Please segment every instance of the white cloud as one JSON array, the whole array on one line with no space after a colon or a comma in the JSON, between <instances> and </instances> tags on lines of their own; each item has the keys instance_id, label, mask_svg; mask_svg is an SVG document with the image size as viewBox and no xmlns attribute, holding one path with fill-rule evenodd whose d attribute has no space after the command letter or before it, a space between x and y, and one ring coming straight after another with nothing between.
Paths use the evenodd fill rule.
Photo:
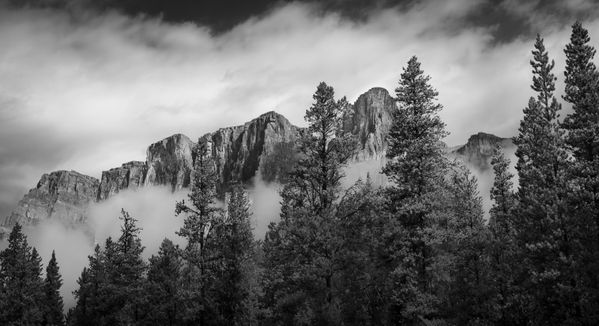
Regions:
<instances>
[{"instance_id":1,"label":"white cloud","mask_svg":"<svg viewBox=\"0 0 599 326\"><path fill-rule=\"evenodd\" d=\"M314 7L292 3L277 8L265 16L251 19L224 34L214 37L204 28L191 24L172 25L153 19L129 18L116 13L80 18L56 10L0 10L0 120L0 178L6 186L0 187L0 214L8 214L9 203L34 184L42 173L57 169L72 169L98 177L101 171L131 160L144 160L146 147L152 142L179 132L194 138L217 128L242 123L272 108L300 126L316 85L323 80L335 87L338 96L347 95L351 101L373 86L382 86L392 91L407 60L414 54L418 55L445 108L442 115L452 134L447 140L448 144L464 143L471 133L482 131L508 136L515 134L522 109L531 93L529 59L533 40L521 39L498 45L493 43L491 31L483 28L459 28L461 19L482 1L427 2L404 12L392 9L376 11L363 23L347 21L334 14L315 14ZM568 29L550 29L546 37L551 53L558 63L557 75L561 77L561 48L568 40ZM592 32L599 24L595 21L587 24Z\"/></svg>"}]
</instances>

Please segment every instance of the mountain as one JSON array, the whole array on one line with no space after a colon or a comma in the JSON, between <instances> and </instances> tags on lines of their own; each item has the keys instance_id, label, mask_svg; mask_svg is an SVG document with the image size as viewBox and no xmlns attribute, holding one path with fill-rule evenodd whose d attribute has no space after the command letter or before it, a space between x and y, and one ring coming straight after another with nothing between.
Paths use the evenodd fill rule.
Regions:
<instances>
[{"instance_id":1,"label":"mountain","mask_svg":"<svg viewBox=\"0 0 599 326\"><path fill-rule=\"evenodd\" d=\"M501 145L502 149L507 155L507 157L511 157L515 151L516 147L513 143L511 138L503 138L487 133L480 132L469 137L467 143L461 146L455 147L449 151L450 156L452 156L461 160L471 167L480 171L485 171L491 168L490 162L494 149L497 145Z\"/></svg>"},{"instance_id":2,"label":"mountain","mask_svg":"<svg viewBox=\"0 0 599 326\"><path fill-rule=\"evenodd\" d=\"M6 218L0 226L11 227L16 222L32 224L43 219L56 218L68 224L84 221L89 203L106 200L123 190L149 186L166 185L174 191L189 187L193 165L192 149L197 144L184 134L175 134L152 144L146 149L146 162L132 161L102 172L100 180L72 171L58 171L43 175L37 186L24 196L10 216ZM304 129L293 125L283 116L271 110L242 125L222 128L202 136L197 141L206 143L214 160L220 180L219 190L223 191L233 182L249 182L257 175L267 182L282 181L296 159L295 146ZM372 88L360 96L344 113L341 120L342 132L354 135L358 141L358 150L354 158L354 163L361 171L360 162L383 161L387 146L386 138L392 122L392 113L397 105L386 89ZM475 169L483 171L488 170L490 154L496 143L514 147L510 140L479 132L470 138L466 144L449 150L448 155L459 158Z\"/></svg>"},{"instance_id":3,"label":"mountain","mask_svg":"<svg viewBox=\"0 0 599 326\"><path fill-rule=\"evenodd\" d=\"M342 124L343 132L352 134L358 139L358 151L356 155L356 160L360 160L383 157L386 151L387 145L386 138L392 123L392 113L396 106L395 100L391 97L386 89L380 88L373 88L361 95L347 112L342 116Z\"/></svg>"},{"instance_id":4,"label":"mountain","mask_svg":"<svg viewBox=\"0 0 599 326\"><path fill-rule=\"evenodd\" d=\"M86 217L89 203L95 201L100 182L95 178L78 173L74 171L57 171L43 175L37 185L26 194L9 217L6 218L3 224L7 226L11 226L18 222L22 224L35 224L44 219L57 219L64 223L69 225L84 221Z\"/></svg>"}]
</instances>

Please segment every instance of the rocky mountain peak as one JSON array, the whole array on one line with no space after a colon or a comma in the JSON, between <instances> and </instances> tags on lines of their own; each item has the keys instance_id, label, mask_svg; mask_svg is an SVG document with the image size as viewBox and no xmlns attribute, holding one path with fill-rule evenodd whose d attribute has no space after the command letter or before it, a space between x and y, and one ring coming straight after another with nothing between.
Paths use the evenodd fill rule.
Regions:
<instances>
[{"instance_id":1,"label":"rocky mountain peak","mask_svg":"<svg viewBox=\"0 0 599 326\"><path fill-rule=\"evenodd\" d=\"M220 129L215 132L204 135L200 140L209 143L212 155L215 160L217 171L221 178L223 184L237 181L244 182L248 181L255 176L262 160L276 152L278 144L285 143L295 143L299 135L299 128L293 125L283 116L273 111L270 111L242 125Z\"/></svg>"},{"instance_id":2,"label":"rocky mountain peak","mask_svg":"<svg viewBox=\"0 0 599 326\"><path fill-rule=\"evenodd\" d=\"M37 185L25 195L11 215L4 220L4 225L11 226L18 222L24 224L34 224L43 219L57 219L66 224L71 224L79 222L85 219L87 214L87 207L90 202L95 201L99 183L98 179L72 171L68 171L62 170L43 175Z\"/></svg>"},{"instance_id":3,"label":"rocky mountain peak","mask_svg":"<svg viewBox=\"0 0 599 326\"><path fill-rule=\"evenodd\" d=\"M396 106L395 100L390 95L385 88L375 87L358 97L356 101L343 117L343 129L345 133L350 133L357 137L359 144L359 150L356 159L366 159L384 156L387 145L386 139L392 122L392 113Z\"/></svg>"},{"instance_id":4,"label":"rocky mountain peak","mask_svg":"<svg viewBox=\"0 0 599 326\"><path fill-rule=\"evenodd\" d=\"M480 132L471 136L470 136L466 144L458 147L451 151L452 154L471 164L475 167L481 170L485 170L490 168L490 160L494 150L497 145L501 145L505 151L509 151L515 146L510 138L502 138L491 134Z\"/></svg>"},{"instance_id":5,"label":"rocky mountain peak","mask_svg":"<svg viewBox=\"0 0 599 326\"><path fill-rule=\"evenodd\" d=\"M181 134L175 134L153 144L148 147L146 160L147 170L146 176L143 185L169 185L175 191L188 186L190 182L190 173L193 167L192 152L195 143L185 135Z\"/></svg>"}]
</instances>

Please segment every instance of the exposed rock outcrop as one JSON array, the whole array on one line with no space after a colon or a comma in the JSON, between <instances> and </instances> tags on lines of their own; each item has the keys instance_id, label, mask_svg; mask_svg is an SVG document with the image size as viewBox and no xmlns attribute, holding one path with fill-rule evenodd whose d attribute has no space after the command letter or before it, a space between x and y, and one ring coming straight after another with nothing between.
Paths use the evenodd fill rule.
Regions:
<instances>
[{"instance_id":1,"label":"exposed rock outcrop","mask_svg":"<svg viewBox=\"0 0 599 326\"><path fill-rule=\"evenodd\" d=\"M2 223L9 228L17 222L28 224L47 218L57 218L66 223L75 223L85 219L89 202L103 201L124 190L147 186L168 185L174 191L190 186L193 163L192 150L196 143L183 134L176 134L148 146L146 162L130 162L102 173L101 181L72 171L59 171L43 175L37 187L24 196L12 214ZM224 128L202 136L198 141L207 142L215 162L221 185L225 187L232 182L248 182L259 173L265 181L280 180L291 168L296 159L295 148L297 141L304 129L294 126L283 115L270 111L242 125ZM383 162L387 147L387 136L392 123L392 113L396 108L395 101L384 88L373 88L360 96L342 117L343 132L352 134L357 138L359 146L355 162ZM515 148L510 139L502 138L483 133L479 133L470 137L467 144L448 150L448 155L459 158L475 168L488 174L491 154L496 144L501 143L508 152Z\"/></svg>"},{"instance_id":2,"label":"exposed rock outcrop","mask_svg":"<svg viewBox=\"0 0 599 326\"><path fill-rule=\"evenodd\" d=\"M452 149L449 154L462 160L472 166L482 171L492 168L490 162L494 149L498 144L502 146L504 152L508 153L514 150L515 146L510 138L503 138L487 133L480 132L471 136L470 137L465 145Z\"/></svg>"},{"instance_id":3,"label":"exposed rock outcrop","mask_svg":"<svg viewBox=\"0 0 599 326\"><path fill-rule=\"evenodd\" d=\"M136 188L143 186L147 171L147 166L145 162L135 161L125 163L120 167L111 169L107 171L103 171L98 191L97 200L104 200L116 194L120 191L126 189Z\"/></svg>"},{"instance_id":4,"label":"exposed rock outcrop","mask_svg":"<svg viewBox=\"0 0 599 326\"><path fill-rule=\"evenodd\" d=\"M193 167L192 152L195 143L186 136L182 134L175 134L151 145L147 150L147 160L146 158L147 172L144 182L144 186L153 185L169 185L175 191L190 185L190 173Z\"/></svg>"},{"instance_id":5,"label":"exposed rock outcrop","mask_svg":"<svg viewBox=\"0 0 599 326\"><path fill-rule=\"evenodd\" d=\"M283 116L273 111L270 111L240 126L219 129L215 132L203 136L199 141L207 141L216 164L218 173L224 185L234 181L246 182L256 175L262 159L266 159L277 152L277 146L281 144L295 143L299 135L300 129L292 124Z\"/></svg>"},{"instance_id":6,"label":"exposed rock outcrop","mask_svg":"<svg viewBox=\"0 0 599 326\"><path fill-rule=\"evenodd\" d=\"M392 113L396 106L395 100L391 97L386 89L382 88L373 88L361 95L360 95L349 111L343 116L343 129L345 133L351 133L357 138L359 147L356 156L356 160L361 160L373 158L379 158L385 155L387 144L386 138L392 123Z\"/></svg>"},{"instance_id":7,"label":"exposed rock outcrop","mask_svg":"<svg viewBox=\"0 0 599 326\"><path fill-rule=\"evenodd\" d=\"M43 175L35 188L30 190L19 203L14 212L2 223L7 226L11 226L18 222L22 224L34 224L43 219L58 219L62 222L68 225L80 222L86 218L88 203L95 201L99 185L99 181L95 178L72 171L58 171Z\"/></svg>"}]
</instances>

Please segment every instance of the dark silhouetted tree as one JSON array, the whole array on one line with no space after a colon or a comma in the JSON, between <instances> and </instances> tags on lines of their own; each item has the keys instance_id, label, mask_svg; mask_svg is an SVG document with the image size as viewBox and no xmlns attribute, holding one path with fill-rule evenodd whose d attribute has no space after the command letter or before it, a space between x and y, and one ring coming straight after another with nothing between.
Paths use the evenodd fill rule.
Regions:
<instances>
[{"instance_id":1,"label":"dark silhouetted tree","mask_svg":"<svg viewBox=\"0 0 599 326\"><path fill-rule=\"evenodd\" d=\"M50 326L64 325L63 305L63 301L59 291L63 283L62 278L59 271L59 267L56 258L54 250L46 269L46 276L44 284L44 307L43 320L42 324Z\"/></svg>"},{"instance_id":2,"label":"dark silhouetted tree","mask_svg":"<svg viewBox=\"0 0 599 326\"><path fill-rule=\"evenodd\" d=\"M0 253L0 324L7 325L37 325L41 324L43 315L43 281L41 277L41 271L42 269L41 260L35 248L29 246L25 235L22 231L21 225L17 223L13 228L8 239L8 247Z\"/></svg>"}]
</instances>

